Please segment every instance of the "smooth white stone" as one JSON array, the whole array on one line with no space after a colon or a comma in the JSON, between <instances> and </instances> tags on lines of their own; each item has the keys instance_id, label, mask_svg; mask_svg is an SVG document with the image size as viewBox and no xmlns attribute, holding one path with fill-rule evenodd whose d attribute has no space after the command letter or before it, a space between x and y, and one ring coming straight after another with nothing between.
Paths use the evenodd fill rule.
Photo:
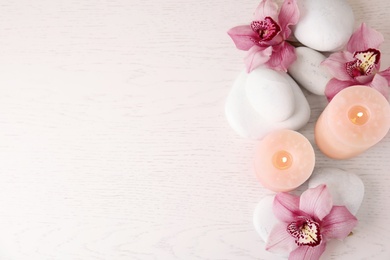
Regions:
<instances>
[{"instance_id":1,"label":"smooth white stone","mask_svg":"<svg viewBox=\"0 0 390 260\"><path fill-rule=\"evenodd\" d=\"M279 122L288 119L294 111L295 101L293 91L288 81L276 71L265 69L256 69L249 74L247 78L245 87L247 99L257 113L265 119L271 122Z\"/></svg>"},{"instance_id":2,"label":"smooth white stone","mask_svg":"<svg viewBox=\"0 0 390 260\"><path fill-rule=\"evenodd\" d=\"M352 9L346 0L298 0L298 5L300 13L300 18L297 24L293 28L294 35L298 41L311 48L320 51L332 51L341 50L348 41L354 29L354 15Z\"/></svg>"},{"instance_id":3,"label":"smooth white stone","mask_svg":"<svg viewBox=\"0 0 390 260\"><path fill-rule=\"evenodd\" d=\"M319 168L314 171L311 177L308 182L308 187L313 188L321 184L326 184L328 189L331 193L334 205L343 205L347 207L350 212L355 216L358 211L364 198L364 185L361 179L355 174L336 168Z\"/></svg>"},{"instance_id":4,"label":"smooth white stone","mask_svg":"<svg viewBox=\"0 0 390 260\"><path fill-rule=\"evenodd\" d=\"M274 195L268 195L261 199L261 200L257 205L255 209L253 217L253 221L255 229L261 238L264 242L267 242L268 238L269 235L274 225L278 223L279 222L276 218L273 212L273 207Z\"/></svg>"},{"instance_id":5,"label":"smooth white stone","mask_svg":"<svg viewBox=\"0 0 390 260\"><path fill-rule=\"evenodd\" d=\"M321 62L325 60L326 56L315 50L305 47L299 47L295 49L297 57L296 61L289 67L288 72L294 79L297 82L303 87L309 91L317 95L324 95L325 89L328 82L332 77L325 67L321 66Z\"/></svg>"},{"instance_id":6,"label":"smooth white stone","mask_svg":"<svg viewBox=\"0 0 390 260\"><path fill-rule=\"evenodd\" d=\"M264 113L272 114L276 111L268 110L260 114L256 111L247 98L247 94L246 87L248 75L245 71L241 73L234 83L232 88L227 98L225 106L225 112L227 120L230 125L240 136L248 138L259 139L263 138L267 134L278 129L286 129L297 130L304 126L308 121L310 117L310 108L308 103L300 88L292 78L287 73L279 72L264 68L259 68L253 71L260 70L270 71L273 78L276 72L279 78L281 78L280 81L286 80L289 84L294 97L294 109L289 118L285 120L277 122L274 120L270 120L264 117ZM281 104L274 96L275 100L271 100L269 101Z\"/></svg>"}]
</instances>

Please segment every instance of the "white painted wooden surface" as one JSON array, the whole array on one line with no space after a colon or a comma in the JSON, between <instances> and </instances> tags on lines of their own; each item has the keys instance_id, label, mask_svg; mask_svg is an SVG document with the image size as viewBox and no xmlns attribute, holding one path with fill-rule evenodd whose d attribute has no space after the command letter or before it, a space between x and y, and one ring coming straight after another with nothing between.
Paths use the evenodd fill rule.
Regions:
<instances>
[{"instance_id":1,"label":"white painted wooden surface","mask_svg":"<svg viewBox=\"0 0 390 260\"><path fill-rule=\"evenodd\" d=\"M214 259L279 259L266 252L252 225L252 213L259 199L269 192L260 187L253 174L252 163L255 141L239 138L228 126L223 113L224 102L233 81L243 67L243 52L237 50L225 32L231 27L249 22L258 1L238 1L118 0L106 1L80 0L62 1L56 0L22 1L1 0L0 5L0 259L183 259L187 260ZM357 173L366 184L366 195L358 216L360 223L353 235L344 241L330 243L322 259L390 259L390 159L390 138L389 134L380 144L364 154L351 160L335 161L325 158L316 147L317 167L335 166ZM364 21L384 34L386 41L382 47L382 68L390 66L390 2L386 0L350 0L358 22ZM309 124L300 130L313 144L313 125L326 103L324 98L306 93L312 108L312 116Z\"/></svg>"}]
</instances>

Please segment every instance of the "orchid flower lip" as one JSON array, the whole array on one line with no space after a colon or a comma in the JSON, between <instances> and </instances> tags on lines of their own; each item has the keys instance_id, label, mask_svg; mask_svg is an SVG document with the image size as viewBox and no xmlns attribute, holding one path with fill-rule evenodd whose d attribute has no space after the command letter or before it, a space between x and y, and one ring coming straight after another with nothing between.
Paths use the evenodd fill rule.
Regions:
<instances>
[{"instance_id":1,"label":"orchid flower lip","mask_svg":"<svg viewBox=\"0 0 390 260\"><path fill-rule=\"evenodd\" d=\"M259 40L258 38L259 43L272 40L281 30L280 26L270 17L268 16L261 21L252 21L251 25L250 25L253 31L258 34Z\"/></svg>"},{"instance_id":2,"label":"orchid flower lip","mask_svg":"<svg viewBox=\"0 0 390 260\"><path fill-rule=\"evenodd\" d=\"M295 238L295 243L299 246L309 246L314 247L320 244L322 240L322 238L320 230L320 225L316 222L308 218L305 218L305 219L290 223L287 227L287 231L291 236Z\"/></svg>"},{"instance_id":3,"label":"orchid flower lip","mask_svg":"<svg viewBox=\"0 0 390 260\"><path fill-rule=\"evenodd\" d=\"M345 64L347 72L352 78L355 78L359 76L365 76L370 75L374 72L375 66L379 63L380 59L380 51L376 49L371 48L364 51L356 51L353 56L356 59Z\"/></svg>"}]
</instances>

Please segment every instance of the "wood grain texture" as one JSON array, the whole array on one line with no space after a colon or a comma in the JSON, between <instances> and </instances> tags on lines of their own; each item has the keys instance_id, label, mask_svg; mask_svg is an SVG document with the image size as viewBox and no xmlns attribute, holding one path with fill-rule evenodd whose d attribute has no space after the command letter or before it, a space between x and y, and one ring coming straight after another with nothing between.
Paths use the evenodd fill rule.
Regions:
<instances>
[{"instance_id":1,"label":"wood grain texture","mask_svg":"<svg viewBox=\"0 0 390 260\"><path fill-rule=\"evenodd\" d=\"M3 0L0 4L0 254L0 260L49 259L129 259L142 260L157 259L214 260L281 259L264 251L264 244L253 229L252 216L255 205L268 191L261 188L253 173L252 162L256 141L239 138L229 127L224 117L223 106L232 83L243 67L243 52L237 51L225 33L230 27L248 22L257 2L249 0L229 3L221 0L184 2L176 0L156 1L126 0L98 1L87 0L75 1L17 1ZM390 259L390 202L390 174L390 139L388 135L381 143L362 155L351 160L335 161L324 157L315 146L316 167L335 166L354 172L362 178L366 186L366 195L358 215L360 222L353 235L343 242L335 241L330 244L322 259ZM390 66L390 27L388 12L390 5L387 0L365 1L350 1L359 24L362 20L383 33L386 41L382 46L382 67ZM306 93L312 109L311 121L300 131L314 144L313 125L326 104L325 98Z\"/></svg>"}]
</instances>

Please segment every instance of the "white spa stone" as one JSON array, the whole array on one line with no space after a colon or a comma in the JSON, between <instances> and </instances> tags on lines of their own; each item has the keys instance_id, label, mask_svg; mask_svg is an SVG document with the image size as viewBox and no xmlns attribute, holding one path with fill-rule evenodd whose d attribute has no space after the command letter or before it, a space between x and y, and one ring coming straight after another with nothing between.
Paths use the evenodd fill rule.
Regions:
<instances>
[{"instance_id":1,"label":"white spa stone","mask_svg":"<svg viewBox=\"0 0 390 260\"><path fill-rule=\"evenodd\" d=\"M277 72L272 70L257 69L250 73L247 78L245 88L247 99L255 111L263 118L271 122L279 122L288 119L294 111L295 101L293 91L288 81Z\"/></svg>"},{"instance_id":2,"label":"white spa stone","mask_svg":"<svg viewBox=\"0 0 390 260\"><path fill-rule=\"evenodd\" d=\"M317 95L324 95L325 89L328 82L332 77L325 67L324 67L319 64L327 58L322 53L306 47L299 47L295 49L297 57L296 61L289 67L288 72L294 79L298 83L303 87L309 91Z\"/></svg>"},{"instance_id":3,"label":"white spa stone","mask_svg":"<svg viewBox=\"0 0 390 260\"><path fill-rule=\"evenodd\" d=\"M326 184L328 189L332 195L333 203L335 205L343 205L347 207L350 212L355 216L358 211L364 198L364 185L361 179L355 174L336 168L321 168L315 170L312 175L308 182L308 187L313 188L321 184Z\"/></svg>"},{"instance_id":4,"label":"white spa stone","mask_svg":"<svg viewBox=\"0 0 390 260\"><path fill-rule=\"evenodd\" d=\"M300 18L297 24L293 28L294 35L298 41L311 48L320 51L333 51L340 50L348 41L354 29L354 15L352 9L346 0L298 0L298 5L300 13Z\"/></svg>"},{"instance_id":5,"label":"white spa stone","mask_svg":"<svg viewBox=\"0 0 390 260\"><path fill-rule=\"evenodd\" d=\"M265 197L264 197L257 205L255 209L253 217L253 221L255 229L261 238L264 242L267 242L268 237L274 225L278 223L279 222L274 215L272 207L273 205L274 195L269 195Z\"/></svg>"},{"instance_id":6,"label":"white spa stone","mask_svg":"<svg viewBox=\"0 0 390 260\"><path fill-rule=\"evenodd\" d=\"M250 72L263 77L260 80L257 76L251 77L244 70L235 81L226 101L225 108L225 112L227 120L230 125L240 136L248 138L260 139L270 132L279 129L287 129L296 130L302 127L308 122L310 115L310 108L308 103L300 88L292 78L287 73L279 72L265 68L258 68ZM259 80L259 84L266 82L269 86L270 81L275 81L277 91L285 90L285 94L281 94L281 98L273 92L273 88L263 88L260 92L255 89L256 84L255 79ZM268 103L256 105L256 100ZM289 114L287 119L279 120ZM251 78L248 88L248 78ZM286 84L283 86L278 84ZM287 92L289 96L285 96ZM276 115L274 119L273 115Z\"/></svg>"}]
</instances>

